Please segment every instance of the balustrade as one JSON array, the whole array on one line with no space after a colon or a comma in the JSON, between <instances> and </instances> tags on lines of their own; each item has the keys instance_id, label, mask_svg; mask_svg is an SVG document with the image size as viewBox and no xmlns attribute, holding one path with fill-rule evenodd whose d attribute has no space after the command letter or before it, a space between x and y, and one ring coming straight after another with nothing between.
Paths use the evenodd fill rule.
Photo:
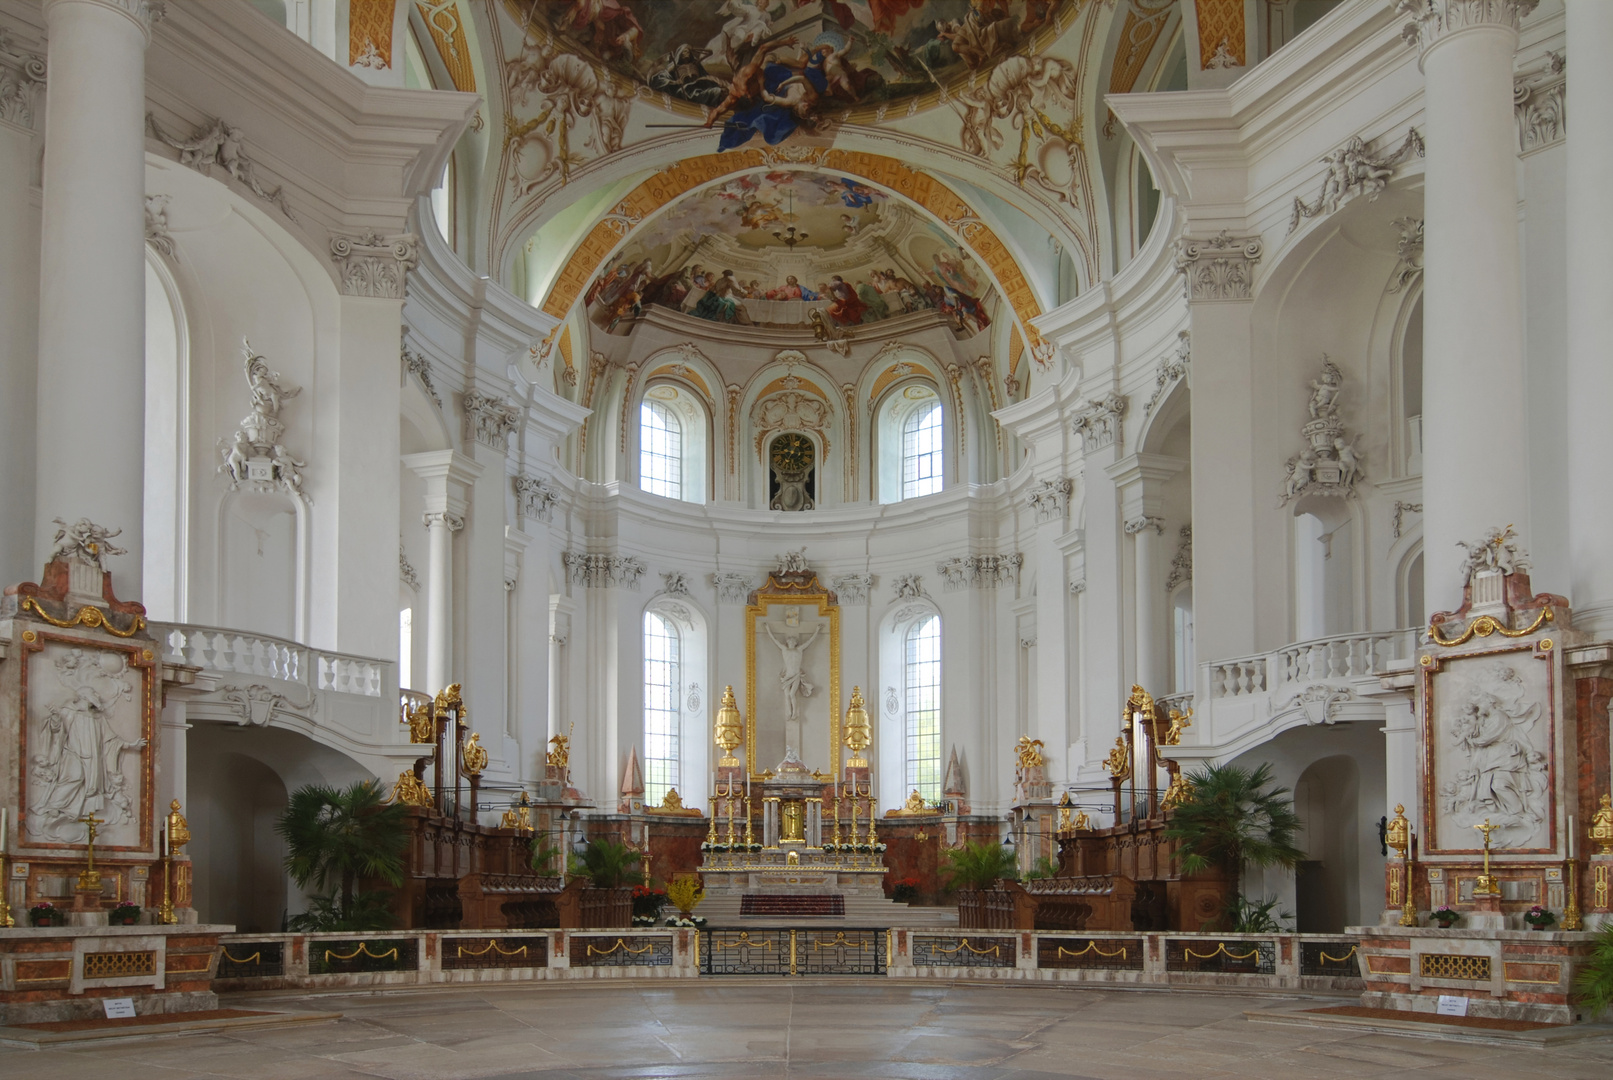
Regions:
<instances>
[{"instance_id":1,"label":"balustrade","mask_svg":"<svg viewBox=\"0 0 1613 1080\"><path fill-rule=\"evenodd\" d=\"M378 698L385 693L387 661L312 649L296 642L246 631L189 624L153 624L152 633L165 643L168 655L205 671L270 678L318 690Z\"/></svg>"}]
</instances>

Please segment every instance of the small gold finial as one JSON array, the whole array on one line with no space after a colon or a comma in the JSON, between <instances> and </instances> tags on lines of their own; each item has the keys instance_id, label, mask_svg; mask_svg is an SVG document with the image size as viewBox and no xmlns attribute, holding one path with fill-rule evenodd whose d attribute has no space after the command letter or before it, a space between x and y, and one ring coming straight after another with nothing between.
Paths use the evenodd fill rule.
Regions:
<instances>
[{"instance_id":1,"label":"small gold finial","mask_svg":"<svg viewBox=\"0 0 1613 1080\"><path fill-rule=\"evenodd\" d=\"M1409 820L1405 817L1403 804L1396 804L1395 815L1388 823L1385 834L1385 844L1401 858L1405 858L1410 846Z\"/></svg>"}]
</instances>

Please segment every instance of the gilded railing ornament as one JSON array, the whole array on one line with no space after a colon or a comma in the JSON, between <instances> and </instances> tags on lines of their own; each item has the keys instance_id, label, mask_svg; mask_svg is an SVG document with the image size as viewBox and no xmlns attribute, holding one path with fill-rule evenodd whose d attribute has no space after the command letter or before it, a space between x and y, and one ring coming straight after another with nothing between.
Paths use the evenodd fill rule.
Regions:
<instances>
[{"instance_id":1,"label":"gilded railing ornament","mask_svg":"<svg viewBox=\"0 0 1613 1080\"><path fill-rule=\"evenodd\" d=\"M465 773L469 776L476 777L481 775L489 763L489 753L479 742L479 733L472 732L462 745L462 757Z\"/></svg>"},{"instance_id":2,"label":"gilded railing ornament","mask_svg":"<svg viewBox=\"0 0 1613 1080\"><path fill-rule=\"evenodd\" d=\"M406 711L406 719L409 729L411 744L429 744L435 740L435 724L430 701L420 701L409 706Z\"/></svg>"},{"instance_id":3,"label":"gilded railing ornament","mask_svg":"<svg viewBox=\"0 0 1613 1080\"><path fill-rule=\"evenodd\" d=\"M732 751L742 743L742 722L732 685L725 686L715 725L714 742L724 753L719 762L720 767L729 768L737 767L740 763Z\"/></svg>"},{"instance_id":4,"label":"gilded railing ornament","mask_svg":"<svg viewBox=\"0 0 1613 1080\"><path fill-rule=\"evenodd\" d=\"M1045 763L1045 758L1042 751L1045 746L1044 740L1033 740L1027 735L1022 735L1016 745L1015 751L1018 767L1023 771L1027 772L1032 769L1043 767Z\"/></svg>"},{"instance_id":5,"label":"gilded railing ornament","mask_svg":"<svg viewBox=\"0 0 1613 1080\"><path fill-rule=\"evenodd\" d=\"M401 772L391 791L388 801L396 804L416 806L429 808L433 805L431 793L421 780L410 770Z\"/></svg>"},{"instance_id":6,"label":"gilded railing ornament","mask_svg":"<svg viewBox=\"0 0 1613 1080\"><path fill-rule=\"evenodd\" d=\"M1104 761L1102 766L1114 780L1125 780L1130 774L1129 753L1124 738L1117 736L1115 744Z\"/></svg>"},{"instance_id":7,"label":"gilded railing ornament","mask_svg":"<svg viewBox=\"0 0 1613 1080\"><path fill-rule=\"evenodd\" d=\"M440 715L450 711L455 712L459 723L463 724L468 721L468 710L465 706L462 697L462 688L460 683L453 683L437 693L434 703L436 713Z\"/></svg>"},{"instance_id":8,"label":"gilded railing ornament","mask_svg":"<svg viewBox=\"0 0 1613 1080\"><path fill-rule=\"evenodd\" d=\"M844 743L852 752L852 756L847 762L847 766L853 768L867 768L868 762L862 753L871 743L871 728L865 705L865 701L859 687L854 686L845 720Z\"/></svg>"}]
</instances>

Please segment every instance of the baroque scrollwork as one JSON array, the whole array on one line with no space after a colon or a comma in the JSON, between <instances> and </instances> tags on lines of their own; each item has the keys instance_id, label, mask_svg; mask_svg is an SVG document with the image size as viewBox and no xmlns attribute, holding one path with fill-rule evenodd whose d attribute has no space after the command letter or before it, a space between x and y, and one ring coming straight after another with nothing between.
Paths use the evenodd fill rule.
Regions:
<instances>
[{"instance_id":1,"label":"baroque scrollwork","mask_svg":"<svg viewBox=\"0 0 1613 1080\"><path fill-rule=\"evenodd\" d=\"M893 594L895 599L916 599L926 596L920 574L903 574L896 577L893 582Z\"/></svg>"},{"instance_id":2,"label":"baroque scrollwork","mask_svg":"<svg viewBox=\"0 0 1613 1080\"><path fill-rule=\"evenodd\" d=\"M219 700L228 703L239 715L238 726L267 727L278 715L283 714L309 721L318 710L318 697L311 693L307 701L299 704L263 684L227 685L220 688Z\"/></svg>"},{"instance_id":3,"label":"baroque scrollwork","mask_svg":"<svg viewBox=\"0 0 1613 1080\"><path fill-rule=\"evenodd\" d=\"M1191 331L1183 330L1178 332L1178 343L1173 353L1160 359L1156 371L1156 386L1145 406L1144 417L1149 416L1168 389L1187 376L1191 359Z\"/></svg>"},{"instance_id":4,"label":"baroque scrollwork","mask_svg":"<svg viewBox=\"0 0 1613 1080\"><path fill-rule=\"evenodd\" d=\"M872 574L848 574L837 576L831 579L830 586L842 604L867 604L875 579Z\"/></svg>"},{"instance_id":5,"label":"baroque scrollwork","mask_svg":"<svg viewBox=\"0 0 1613 1080\"><path fill-rule=\"evenodd\" d=\"M1288 232L1294 232L1301 220L1332 213L1348 202L1362 196L1373 201L1386 189L1396 167L1413 156L1422 157L1425 153L1424 141L1415 128L1410 128L1402 144L1393 152L1380 157L1369 153L1365 141L1357 136L1350 137L1345 144L1319 161L1326 167L1317 197L1309 202L1297 196L1294 201Z\"/></svg>"},{"instance_id":6,"label":"baroque scrollwork","mask_svg":"<svg viewBox=\"0 0 1613 1080\"><path fill-rule=\"evenodd\" d=\"M973 555L938 561L936 565L937 572L942 575L948 589L955 590L969 587L994 588L1001 584L1018 584L1024 556L1021 552L1006 554Z\"/></svg>"},{"instance_id":7,"label":"baroque scrollwork","mask_svg":"<svg viewBox=\"0 0 1613 1080\"><path fill-rule=\"evenodd\" d=\"M144 221L145 240L150 246L163 255L178 261L176 244L170 233L167 212L170 196L166 194L145 195Z\"/></svg>"},{"instance_id":8,"label":"baroque scrollwork","mask_svg":"<svg viewBox=\"0 0 1613 1080\"><path fill-rule=\"evenodd\" d=\"M26 128L34 128L46 81L46 63L42 56L22 50L4 30L0 28L0 119Z\"/></svg>"},{"instance_id":9,"label":"baroque scrollwork","mask_svg":"<svg viewBox=\"0 0 1613 1080\"><path fill-rule=\"evenodd\" d=\"M1423 273L1424 239L1424 220L1419 218L1403 217L1394 220L1393 225L1400 230L1396 248L1398 261L1388 291L1393 294L1403 291L1415 282Z\"/></svg>"},{"instance_id":10,"label":"baroque scrollwork","mask_svg":"<svg viewBox=\"0 0 1613 1080\"><path fill-rule=\"evenodd\" d=\"M419 379L424 388L438 406L442 406L442 399L434 384L430 362L424 355L412 352L405 347L400 350L400 359L405 368Z\"/></svg>"},{"instance_id":11,"label":"baroque scrollwork","mask_svg":"<svg viewBox=\"0 0 1613 1080\"><path fill-rule=\"evenodd\" d=\"M561 556L571 583L593 588L625 587L634 589L638 587L639 580L646 570L645 563L633 556L566 552Z\"/></svg>"},{"instance_id":12,"label":"baroque scrollwork","mask_svg":"<svg viewBox=\"0 0 1613 1080\"><path fill-rule=\"evenodd\" d=\"M538 113L528 120L519 120L512 114L506 117L504 144L509 161L510 181L516 198L524 198L557 174L562 185L569 182L572 169L586 161L572 146L571 138L583 120L592 120L592 129L580 143L600 156L620 151L633 92L552 40L544 40L528 35L518 56L510 62L506 75L506 88L511 101L524 106L535 92L540 96Z\"/></svg>"},{"instance_id":13,"label":"baroque scrollwork","mask_svg":"<svg viewBox=\"0 0 1613 1080\"><path fill-rule=\"evenodd\" d=\"M1166 579L1165 589L1168 594L1180 585L1191 581L1193 571L1192 530L1190 525L1183 525L1179 532L1179 546L1172 559L1171 569Z\"/></svg>"},{"instance_id":14,"label":"baroque scrollwork","mask_svg":"<svg viewBox=\"0 0 1613 1080\"><path fill-rule=\"evenodd\" d=\"M127 550L110 543L110 538L121 535L122 529L110 530L83 518L70 525L59 517L53 521L59 527L53 538L53 546L50 561L76 559L94 566L99 571L106 572L108 568L103 561L109 556L128 554Z\"/></svg>"},{"instance_id":15,"label":"baroque scrollwork","mask_svg":"<svg viewBox=\"0 0 1613 1080\"><path fill-rule=\"evenodd\" d=\"M711 580L716 590L719 602L729 604L739 604L746 603L750 593L756 586L753 578L747 574L731 573L712 573Z\"/></svg>"},{"instance_id":16,"label":"baroque scrollwork","mask_svg":"<svg viewBox=\"0 0 1613 1080\"><path fill-rule=\"evenodd\" d=\"M297 221L283 192L283 186L268 188L258 175L257 168L246 151L244 136L240 129L221 119L215 119L194 129L190 137L178 138L163 130L152 113L146 115L147 126L153 137L179 152L178 163L209 176L214 165L220 166L235 180L243 184L257 197L278 207L289 220Z\"/></svg>"}]
</instances>

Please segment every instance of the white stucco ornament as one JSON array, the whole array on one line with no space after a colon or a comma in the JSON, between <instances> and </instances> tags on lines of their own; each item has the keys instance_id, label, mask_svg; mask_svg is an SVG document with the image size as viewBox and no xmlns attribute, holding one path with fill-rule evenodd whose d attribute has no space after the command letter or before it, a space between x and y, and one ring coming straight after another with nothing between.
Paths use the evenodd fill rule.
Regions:
<instances>
[{"instance_id":1,"label":"white stucco ornament","mask_svg":"<svg viewBox=\"0 0 1613 1080\"><path fill-rule=\"evenodd\" d=\"M282 442L285 426L278 416L284 404L301 393L301 388L284 382L281 373L271 370L265 357L254 352L248 340L243 339L246 378L251 396L251 412L242 419L232 438L223 441L221 448L222 461L217 471L228 476L231 490L238 490L243 483L264 494L280 491L299 499L307 499L300 470L307 464L296 458Z\"/></svg>"},{"instance_id":2,"label":"white stucco ornament","mask_svg":"<svg viewBox=\"0 0 1613 1080\"><path fill-rule=\"evenodd\" d=\"M1311 383L1312 395L1309 404L1309 420L1301 427L1307 446L1288 460L1280 506L1304 495L1315 494L1344 497L1355 494L1355 483L1364 476L1362 456L1356 446L1361 436L1350 437L1339 417L1339 400L1343 390L1343 378L1339 367L1324 355L1321 375Z\"/></svg>"}]
</instances>

